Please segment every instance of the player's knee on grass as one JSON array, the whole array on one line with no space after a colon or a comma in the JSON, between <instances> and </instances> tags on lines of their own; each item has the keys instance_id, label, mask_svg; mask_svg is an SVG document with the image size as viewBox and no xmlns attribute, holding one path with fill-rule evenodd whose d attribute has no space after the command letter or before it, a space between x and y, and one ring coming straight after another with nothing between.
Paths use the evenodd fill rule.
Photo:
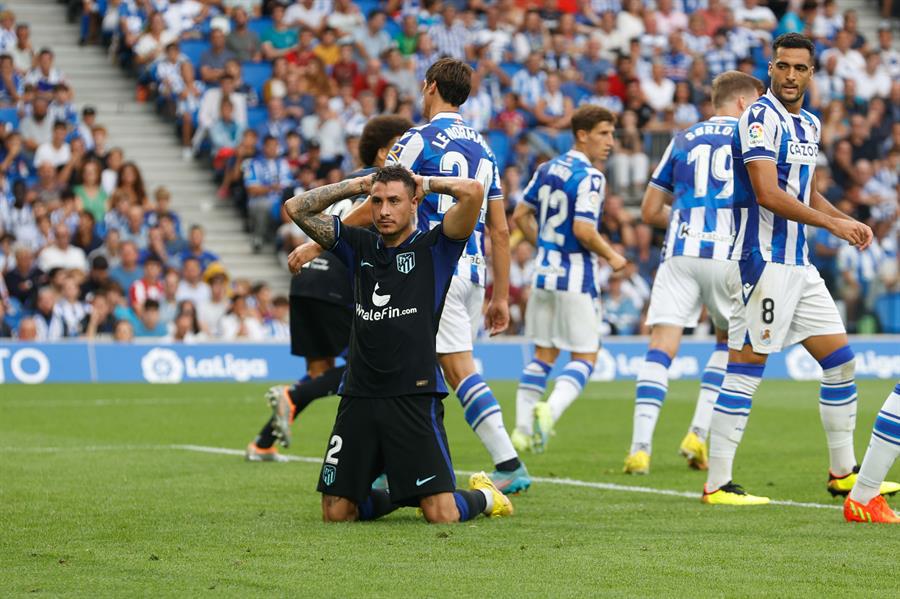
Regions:
<instances>
[{"instance_id":1,"label":"player's knee on grass","mask_svg":"<svg viewBox=\"0 0 900 599\"><path fill-rule=\"evenodd\" d=\"M342 522L355 521L358 517L358 508L355 503L345 498L327 495L322 495L322 516L324 522Z\"/></svg>"},{"instance_id":2,"label":"player's knee on grass","mask_svg":"<svg viewBox=\"0 0 900 599\"><path fill-rule=\"evenodd\" d=\"M441 493L441 494L425 497L420 502L420 507L426 520L430 523L453 523L459 521L460 515L454 497L452 493Z\"/></svg>"}]
</instances>

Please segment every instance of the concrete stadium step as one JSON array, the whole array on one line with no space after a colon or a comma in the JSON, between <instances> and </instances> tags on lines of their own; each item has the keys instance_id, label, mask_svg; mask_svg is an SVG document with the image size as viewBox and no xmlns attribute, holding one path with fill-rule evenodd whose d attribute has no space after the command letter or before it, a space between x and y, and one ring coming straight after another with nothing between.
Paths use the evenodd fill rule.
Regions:
<instances>
[{"instance_id":1,"label":"concrete stadium step","mask_svg":"<svg viewBox=\"0 0 900 599\"><path fill-rule=\"evenodd\" d=\"M156 112L153 102L138 103L135 99L135 81L111 61L107 52L96 46L78 46L79 25L66 23L65 7L54 0L5 0L4 4L17 15L17 20L31 24L33 42L36 48L48 46L54 50L57 66L66 76L74 88L75 102L79 109L88 103L98 110L97 122L105 126L109 134L109 145L123 147L127 160L135 160L143 174L147 190L150 195L157 186L164 185L173 192L172 208L181 216L185 226L199 222L206 230L209 249L223 257L226 267L232 276L267 281L276 292L286 292L289 284L289 274L282 269L270 250L260 254L252 254L250 236L245 233L237 212L228 204L219 201L215 195L217 187L209 171L199 162L186 162L181 159L180 141L176 137L173 124L162 119Z\"/></svg>"}]
</instances>

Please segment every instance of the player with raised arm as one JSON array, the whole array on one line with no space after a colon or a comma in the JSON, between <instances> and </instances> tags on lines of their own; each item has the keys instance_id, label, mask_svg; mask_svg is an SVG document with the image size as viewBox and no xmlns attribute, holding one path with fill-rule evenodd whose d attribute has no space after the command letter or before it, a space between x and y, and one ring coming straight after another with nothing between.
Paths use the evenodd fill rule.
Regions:
<instances>
[{"instance_id":1,"label":"player with raised arm","mask_svg":"<svg viewBox=\"0 0 900 599\"><path fill-rule=\"evenodd\" d=\"M729 323L729 357L726 374L711 418L708 477L701 496L704 503L744 506L769 503L768 498L748 494L731 480L733 460L748 420L752 398L760 383L768 354L800 342L823 368L819 399L820 413L831 458L827 490L833 494L847 495L858 477L853 442L856 414L855 359L837 308L816 268L808 260L806 225L824 228L862 251L872 242L872 229L837 210L816 190L815 173L819 149L820 121L801 106L813 73L814 44L802 34L790 33L779 36L773 43L773 54L767 70L771 79L770 90L742 114L733 138L734 190L733 218L736 233L729 270L729 285L732 291L732 307ZM880 491L896 493L900 485L885 482Z\"/></svg>"},{"instance_id":2,"label":"player with raised arm","mask_svg":"<svg viewBox=\"0 0 900 599\"><path fill-rule=\"evenodd\" d=\"M523 370L516 398L516 429L512 435L518 450L544 451L556 421L578 396L590 377L599 347L598 255L604 257L614 270L621 270L627 263L599 234L598 227L605 190L605 176L592 165L606 159L614 143L615 116L607 109L594 105L584 105L572 115L571 126L575 140L572 150L540 166L525 189L522 201L515 207L514 218L526 237L537 249L535 270L526 318L526 333L536 345L533 359ZM559 376L547 401L541 402L551 368L562 350L570 352L570 359Z\"/></svg>"},{"instance_id":3,"label":"player with raised arm","mask_svg":"<svg viewBox=\"0 0 900 599\"><path fill-rule=\"evenodd\" d=\"M900 383L898 383L883 405L876 419L870 443L865 455L855 483L844 503L844 516L847 521L855 522L900 524L900 518L893 512L880 492L888 472L900 454Z\"/></svg>"},{"instance_id":4,"label":"player with raised arm","mask_svg":"<svg viewBox=\"0 0 900 599\"><path fill-rule=\"evenodd\" d=\"M492 252L493 293L484 318L485 326L491 336L500 333L508 327L509 247L509 235L496 159L480 133L469 126L459 114L459 108L467 99L471 89L472 69L465 62L443 57L427 69L423 90L423 114L430 122L409 130L389 153L387 164L400 163L421 176L459 176L475 179L482 183L485 193L479 220L456 269L441 320L436 346L441 367L447 380L461 402L466 420L491 455L496 468L490 476L505 493L515 493L529 488L531 480L512 443L503 422L501 408L488 385L477 371L473 356L473 340L482 319L486 277L484 246L485 230L490 235ZM418 227L425 232L440 223L454 201L450 195L430 192L419 206ZM365 226L371 223L370 209L364 203L344 219L347 224ZM303 261L315 254L316 248L303 247L300 251Z\"/></svg>"},{"instance_id":5,"label":"player with raised arm","mask_svg":"<svg viewBox=\"0 0 900 599\"><path fill-rule=\"evenodd\" d=\"M272 409L272 416L246 450L245 456L248 461L280 461L284 459L278 452L275 443L288 448L291 442L291 425L300 413L314 400L335 394L345 370L346 365L335 365L336 358L344 353L348 347L352 317L352 293L348 271L331 252L323 252L294 275L291 281L290 310L291 354L306 358L307 376L291 386L280 385L271 387L264 396ZM359 140L359 159L365 167L349 175L350 179L370 174L383 165L389 151L400 136L412 126L412 122L402 116L375 116L366 123ZM355 203L365 200L365 196L345 199L329 207L329 213L341 216L349 213Z\"/></svg>"},{"instance_id":6,"label":"player with raised arm","mask_svg":"<svg viewBox=\"0 0 900 599\"><path fill-rule=\"evenodd\" d=\"M702 308L706 307L715 329L716 346L705 367L693 420L679 450L693 469L707 469L707 438L709 423L727 364L727 341L730 300L726 273L733 236L732 217L733 183L731 153L731 139L741 113L765 91L762 81L738 71L730 71L717 76L711 85L715 116L681 131L673 137L652 177L641 204L644 223L667 230L662 262L654 279L646 323L651 327L649 348L637 376L632 444L624 466L625 473L646 475L649 471L654 430L668 389L668 369L680 346L683 329L697 327Z\"/></svg>"},{"instance_id":7,"label":"player with raised arm","mask_svg":"<svg viewBox=\"0 0 900 599\"><path fill-rule=\"evenodd\" d=\"M316 242L333 253L352 272L354 308L348 363L339 391L342 397L319 479L323 519L328 522L376 519L402 506L419 506L430 523L467 521L482 513L495 516L512 515L512 505L483 472L470 477L470 491L458 490L443 424L443 399L448 392L436 360L435 336L453 271L476 225L483 200L483 186L476 180L454 177L414 177L406 168L397 165L380 168L375 174L306 191L285 204L288 215ZM342 224L338 217L322 213L333 203L368 193L371 216L378 233ZM425 233L414 224L419 201L431 191L455 198L440 224ZM374 478L385 471L391 491L370 488Z\"/></svg>"}]
</instances>

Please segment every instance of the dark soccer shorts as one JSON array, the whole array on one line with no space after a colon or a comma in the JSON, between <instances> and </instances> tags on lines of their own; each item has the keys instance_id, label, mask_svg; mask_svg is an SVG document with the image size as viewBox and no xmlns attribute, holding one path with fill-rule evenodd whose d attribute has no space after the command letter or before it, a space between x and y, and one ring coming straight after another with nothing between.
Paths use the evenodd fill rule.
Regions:
<instances>
[{"instance_id":1,"label":"dark soccer shorts","mask_svg":"<svg viewBox=\"0 0 900 599\"><path fill-rule=\"evenodd\" d=\"M350 307L307 297L290 296L290 316L291 354L309 359L331 358L340 355L348 346L353 315Z\"/></svg>"},{"instance_id":2,"label":"dark soccer shorts","mask_svg":"<svg viewBox=\"0 0 900 599\"><path fill-rule=\"evenodd\" d=\"M381 473L386 473L392 502L406 505L417 505L417 498L456 490L456 482L443 423L443 404L441 399L429 395L383 398L342 397L318 483L318 491L324 494L346 498L358 504L364 502L370 493L372 483Z\"/></svg>"}]
</instances>

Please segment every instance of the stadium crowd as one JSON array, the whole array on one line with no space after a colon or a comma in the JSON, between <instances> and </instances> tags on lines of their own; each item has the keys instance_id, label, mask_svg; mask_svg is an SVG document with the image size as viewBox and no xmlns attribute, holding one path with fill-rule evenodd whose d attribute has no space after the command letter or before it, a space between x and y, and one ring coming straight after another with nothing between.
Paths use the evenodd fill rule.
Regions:
<instances>
[{"instance_id":1,"label":"stadium crowd","mask_svg":"<svg viewBox=\"0 0 900 599\"><path fill-rule=\"evenodd\" d=\"M271 238L282 261L305 237L281 212L282 200L300 190L336 181L359 166L357 147L363 124L374 114L397 114L420 121L420 87L429 64L444 55L467 59L475 69L472 92L462 115L482 132L498 158L510 215L537 164L572 145L569 122L573 109L586 102L600 104L618 114L617 147L603 170L609 176L601 230L632 262L622 275L602 268L603 308L608 333L640 334L663 235L639 221L637 210L644 188L672 133L711 115L710 83L718 73L735 68L765 79L771 36L790 31L807 32L819 48L819 65L806 107L821 117L824 164L817 166L817 182L823 194L844 210L872 225L878 240L862 254L821 230L810 236L813 259L845 312L850 331L897 331L900 294L897 245L900 156L900 59L888 21L871 40L859 33L855 11L840 11L834 0L762 3L758 0L546 0L421 0L301 0L297 2L250 0L72 0L82 12L82 42L106 44L118 62L137 76L137 99L157 102L160 112L174 122L186 158L207 161L220 183L220 199L235 202L260 251ZM164 188L145 192L138 167L105 143L106 133L91 108L76 114L64 75L54 68L52 50L32 50L26 25L0 14L0 104L9 115L0 158L0 267L6 280L4 309L24 316L26 333L0 328L27 340L32 322L40 339L69 335L168 336L175 339L284 337L287 301L271 296L266 286L228 280L225 268L203 249L202 228L183 231ZM512 334L521 331L535 252L510 220L513 261L511 273Z\"/></svg>"}]
</instances>

